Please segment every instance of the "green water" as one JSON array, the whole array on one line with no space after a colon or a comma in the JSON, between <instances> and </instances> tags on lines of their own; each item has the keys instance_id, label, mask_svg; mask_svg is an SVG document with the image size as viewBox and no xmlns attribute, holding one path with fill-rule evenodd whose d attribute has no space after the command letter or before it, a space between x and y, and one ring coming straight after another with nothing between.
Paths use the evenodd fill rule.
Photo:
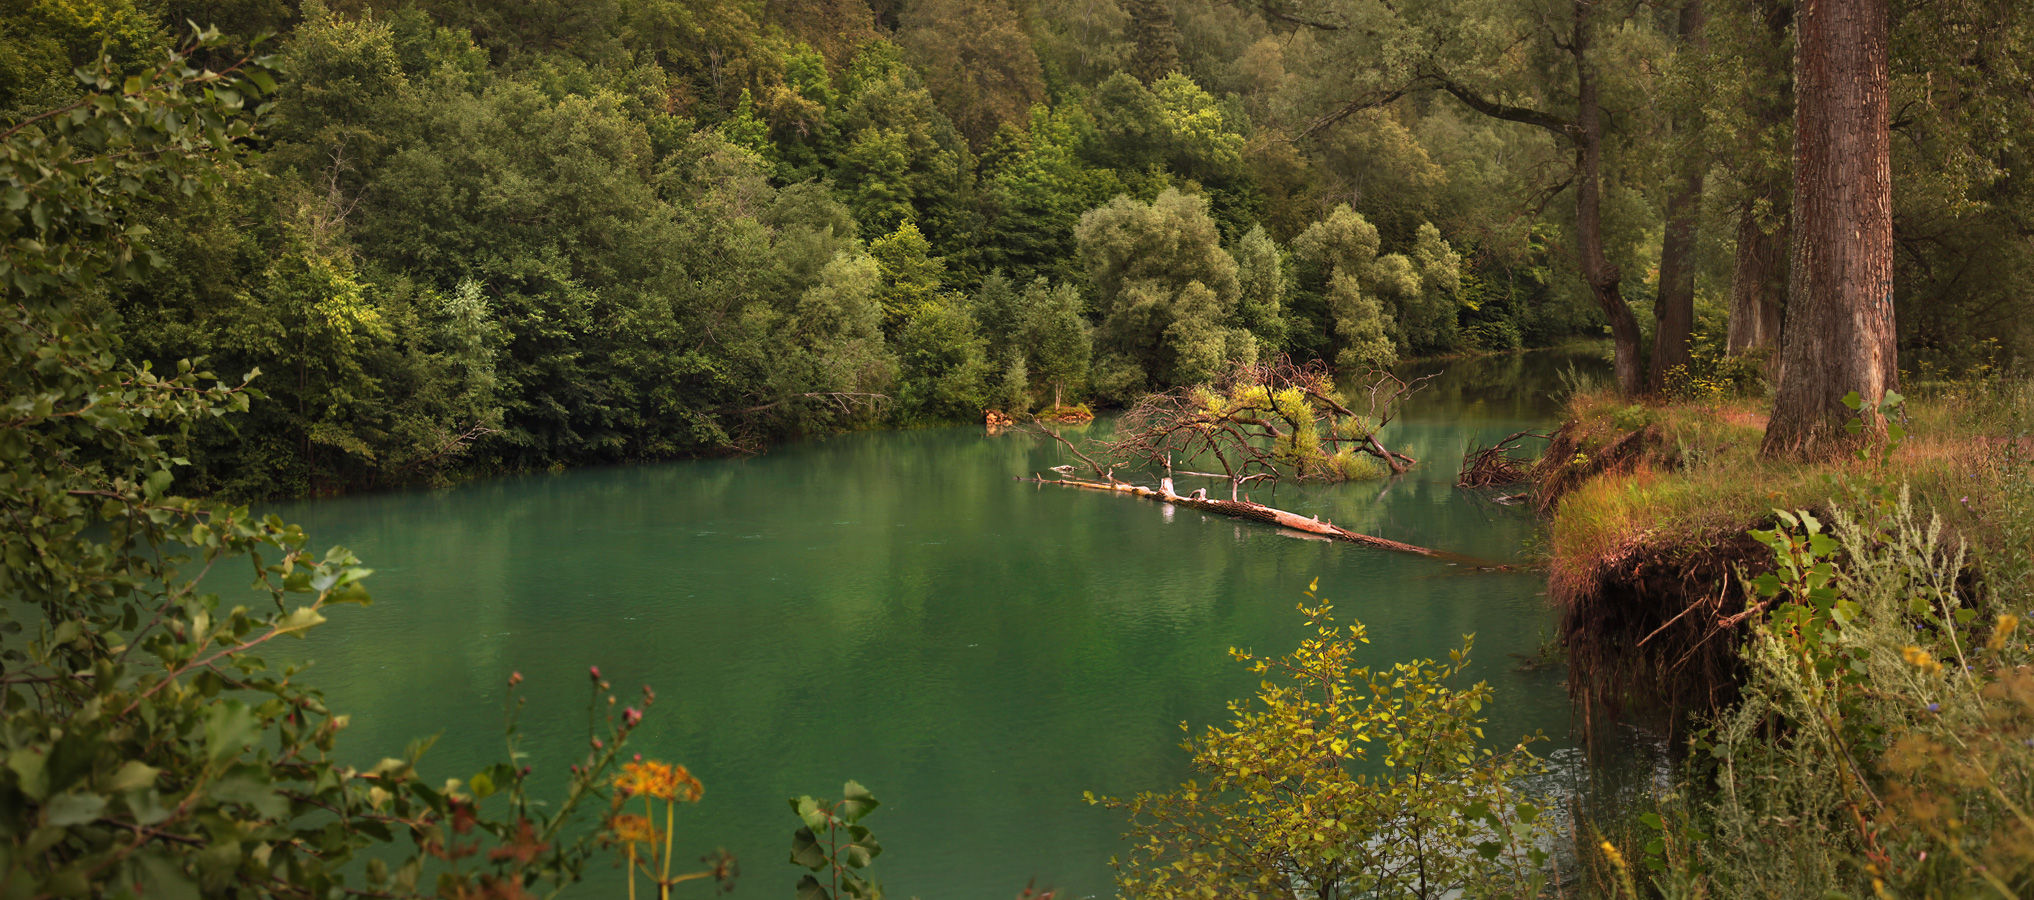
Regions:
<instances>
[{"instance_id":1,"label":"green water","mask_svg":"<svg viewBox=\"0 0 2034 900\"><path fill-rule=\"evenodd\" d=\"M1521 673L1510 654L1531 654L1553 627L1539 575L1474 573L1433 560L1311 540L1145 501L1013 481L1064 461L1058 447L1024 436L959 427L845 436L781 447L759 458L638 465L494 480L438 491L360 496L277 507L322 544L344 543L375 568L373 608L343 609L301 649L335 707L354 716L341 750L364 762L399 753L410 737L442 733L424 768L432 778L462 777L501 755L501 702L512 670L526 676L528 747L548 788L584 749L587 666L598 664L626 703L647 682L661 698L630 749L690 766L707 790L677 834L686 859L722 845L742 860L738 896L786 897L798 873L784 862L793 821L783 799L801 793L832 794L854 777L886 801L869 823L887 848L874 870L896 898L1008 898L1033 879L1079 896L1108 895L1121 821L1080 797L1162 788L1186 777L1180 722L1202 727L1254 683L1224 652L1232 646L1283 652L1303 634L1294 606L1309 581L1370 628L1376 662L1443 654L1474 631L1478 674L1500 691L1488 731L1497 738L1543 728L1564 747L1570 718L1558 671ZM1499 560L1525 554L1537 527L1525 512L1480 501L1450 486L1464 446L1547 423L1565 356L1543 353L1453 363L1390 432L1391 443L1427 463L1397 481L1255 490L1254 498L1388 538ZM618 874L603 861L582 896L619 896Z\"/></svg>"}]
</instances>

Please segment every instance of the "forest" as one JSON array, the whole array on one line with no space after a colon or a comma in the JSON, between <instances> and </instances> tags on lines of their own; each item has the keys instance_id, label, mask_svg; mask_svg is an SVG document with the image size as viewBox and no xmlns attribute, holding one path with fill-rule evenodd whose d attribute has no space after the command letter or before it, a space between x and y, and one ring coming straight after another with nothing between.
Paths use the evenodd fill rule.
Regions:
<instances>
[{"instance_id":1,"label":"forest","mask_svg":"<svg viewBox=\"0 0 2034 900\"><path fill-rule=\"evenodd\" d=\"M1616 808L1567 809L1532 788L1546 761L1482 729L1500 698L1467 657L1359 666L1369 632L1307 587L1300 647L1283 656L1232 649L1263 687L1186 745L1206 786L1096 800L1132 822L1117 884L1125 896L2024 897L2034 881L2034 654L2019 623L2034 589L2034 394L2025 375L2034 343L2034 5L1996 0L0 0L0 278L6 386L0 440L0 897L527 897L560 893L618 854L664 899L682 882L735 876L724 851L673 872L672 819L704 789L690 770L622 750L658 699L587 669L587 738L571 761L532 758L520 668L505 680L506 758L464 779L424 778L425 740L364 770L333 749L350 722L279 648L368 596L364 561L248 504L676 459L755 459L798 438L970 423L1112 415L1115 440L1085 445L1163 481L1134 487L1061 433L1036 428L1094 471L1063 483L1215 513L1490 572L1544 569L1567 697L1590 726L1634 712L1665 732L1673 787ZM1250 501L1251 481L1416 483L1453 461L1405 453L1406 364L1554 349L1601 348L1608 379L1566 371L1556 426L1468 448L1447 502L1518 507L1545 535L1517 565L1414 546ZM793 799L800 900L878 897L868 789L848 781L838 800ZM1230 499L1174 492L1175 459L1221 467Z\"/></svg>"},{"instance_id":2,"label":"forest","mask_svg":"<svg viewBox=\"0 0 2034 900\"><path fill-rule=\"evenodd\" d=\"M1539 3L1322 4L967 2L765 4L700 0L461 3L12 2L0 24L0 117L16 123L78 95L73 71L105 54L120 72L146 65L204 23L238 38L198 57L216 64L264 33L279 87L219 190L165 198L140 211L159 269L93 296L125 354L164 367L189 357L226 372L262 371L248 416L195 429L180 448L191 489L238 498L288 496L590 463L758 451L775 440L838 429L959 420L1059 403L1125 404L1146 391L1198 382L1235 363L1287 356L1358 368L1410 357L1504 351L1615 331L1624 361L1627 393L1740 376L1775 342L1786 289L1791 147L1789 3L1751 2L1579 7L1567 42ZM2024 36L2007 3L1904 4L1894 19L1895 299L1904 366L1947 371L2005 363L2025 352L2030 257L2024 179Z\"/></svg>"}]
</instances>

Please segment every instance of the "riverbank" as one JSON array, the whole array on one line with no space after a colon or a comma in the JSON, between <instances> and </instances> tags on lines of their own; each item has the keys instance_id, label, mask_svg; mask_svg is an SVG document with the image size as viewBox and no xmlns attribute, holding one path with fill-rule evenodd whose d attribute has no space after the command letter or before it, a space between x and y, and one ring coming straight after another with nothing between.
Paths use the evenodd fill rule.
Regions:
<instances>
[{"instance_id":1,"label":"riverbank","mask_svg":"<svg viewBox=\"0 0 2034 900\"><path fill-rule=\"evenodd\" d=\"M1879 441L1857 456L1816 464L1759 457L1768 403L1764 399L1726 398L1633 403L1603 392L1577 394L1534 471L1536 502L1548 518L1549 597L1561 614L1574 691L1591 707L1663 706L1670 714L1719 710L1737 697L1747 580L1771 570L1773 553L1749 532L1774 525L1777 511L1806 510L1826 519L1829 515L1880 516L1906 496L1925 516L1937 516L1948 540L1969 547L1974 565L2012 551L2006 492L2028 450L2029 385L1993 380L1918 385L1900 412L1907 435L1896 441Z\"/></svg>"}]
</instances>

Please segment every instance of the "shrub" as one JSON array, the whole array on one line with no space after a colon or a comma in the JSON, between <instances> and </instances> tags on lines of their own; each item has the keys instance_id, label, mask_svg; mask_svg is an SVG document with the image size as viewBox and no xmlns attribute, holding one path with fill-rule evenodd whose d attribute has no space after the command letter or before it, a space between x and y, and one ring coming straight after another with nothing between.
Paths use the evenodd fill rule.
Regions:
<instances>
[{"instance_id":1,"label":"shrub","mask_svg":"<svg viewBox=\"0 0 2034 900\"><path fill-rule=\"evenodd\" d=\"M1361 623L1335 624L1330 603L1315 597L1316 582L1299 608L1316 633L1288 655L1271 659L1232 649L1232 656L1266 678L1254 702L1231 702L1232 721L1184 744L1206 781L1127 799L1087 799L1130 814L1132 855L1119 865L1119 888L1129 898L1242 897L1443 897L1454 891L1530 895L1537 892L1549 839L1539 801L1518 785L1544 768L1522 742L1502 752L1482 748L1481 711L1494 695L1487 683L1455 688L1466 666L1470 640L1445 663L1419 659L1379 670L1357 665L1356 655L1369 640Z\"/></svg>"},{"instance_id":2,"label":"shrub","mask_svg":"<svg viewBox=\"0 0 2034 900\"><path fill-rule=\"evenodd\" d=\"M176 496L171 438L202 420L247 410L253 378L222 382L191 359L166 375L118 359L114 342L82 304L111 280L144 272L153 260L129 214L146 197L175 188L193 192L217 184L239 141L252 134L249 107L274 87L260 60L242 58L213 73L173 53L156 68L117 83L109 67L87 76L81 101L5 132L0 158L0 279L9 311L0 322L0 519L0 605L9 617L0 633L0 891L20 897L397 896L522 897L529 886L576 881L589 853L591 835L569 835L573 809L594 795L640 712L588 716L596 731L564 801L546 809L525 795L526 766L499 763L465 780L426 784L415 767L423 745L364 772L334 761L333 746L348 722L291 668L272 669L253 652L275 638L303 636L339 604L366 603L365 568L345 549L313 554L302 529L231 506ZM200 586L237 563L254 579L249 605L230 604ZM595 710L608 687L592 672ZM217 46L217 33L206 32L191 50Z\"/></svg>"}]
</instances>

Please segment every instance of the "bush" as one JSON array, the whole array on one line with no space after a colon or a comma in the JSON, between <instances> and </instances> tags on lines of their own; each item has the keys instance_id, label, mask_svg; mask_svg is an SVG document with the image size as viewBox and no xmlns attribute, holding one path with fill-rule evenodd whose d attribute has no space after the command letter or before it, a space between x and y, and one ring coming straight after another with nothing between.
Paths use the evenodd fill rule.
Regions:
<instances>
[{"instance_id":1,"label":"bush","mask_svg":"<svg viewBox=\"0 0 2034 900\"><path fill-rule=\"evenodd\" d=\"M1494 696L1487 683L1453 688L1466 667L1470 640L1445 663L1422 659L1379 670L1357 665L1356 654L1369 641L1362 624L1336 625L1330 603L1315 597L1316 582L1299 608L1316 634L1284 657L1267 658L1232 649L1232 656L1267 678L1254 702L1231 702L1232 720L1185 744L1206 783L1191 781L1170 792L1089 801L1129 812L1133 850L1118 869L1121 892L1129 898L1242 897L1443 897L1454 891L1531 895L1538 891L1550 840L1540 798L1528 796L1518 785L1544 768L1522 743L1500 753L1481 748L1481 710Z\"/></svg>"},{"instance_id":2,"label":"bush","mask_svg":"<svg viewBox=\"0 0 2034 900\"><path fill-rule=\"evenodd\" d=\"M596 713L607 685L593 672L595 733L564 801L546 808L525 795L526 767L502 762L461 781L426 783L415 768L422 746L363 772L334 761L333 746L348 722L291 668L272 669L253 651L278 637L301 637L337 605L367 602L361 580L371 573L342 548L314 555L301 529L236 508L171 493L185 460L167 450L171 439L201 421L248 409L252 378L223 382L190 359L167 375L118 359L114 341L81 304L111 280L144 272L153 258L132 223L133 207L157 192L215 187L251 128L253 100L274 88L260 59L227 60L213 73L174 53L156 68L118 84L109 68L89 77L81 101L9 133L0 155L0 285L13 312L0 318L0 514L13 525L0 531L0 661L0 757L0 886L19 897L380 896L522 897L529 886L576 881L590 853L591 835L568 837L574 809L602 789L604 775L641 713L626 709L617 723ZM232 605L199 586L237 562L253 575L252 605ZM217 46L217 34L206 33L192 50Z\"/></svg>"},{"instance_id":3,"label":"bush","mask_svg":"<svg viewBox=\"0 0 2034 900\"><path fill-rule=\"evenodd\" d=\"M1749 585L1763 612L1743 652L1750 669L1741 706L1721 716L1696 749L1714 787L1704 812L1716 837L1658 883L1669 896L1766 897L1834 896L2025 897L2034 891L2034 655L2004 597L1973 589L1965 577L1965 554L1934 517L1923 518L1904 494L1872 502L1861 515L1833 512L1829 528L1807 513L1783 515L1781 526L1756 535L1773 550L1777 569Z\"/></svg>"}]
</instances>

